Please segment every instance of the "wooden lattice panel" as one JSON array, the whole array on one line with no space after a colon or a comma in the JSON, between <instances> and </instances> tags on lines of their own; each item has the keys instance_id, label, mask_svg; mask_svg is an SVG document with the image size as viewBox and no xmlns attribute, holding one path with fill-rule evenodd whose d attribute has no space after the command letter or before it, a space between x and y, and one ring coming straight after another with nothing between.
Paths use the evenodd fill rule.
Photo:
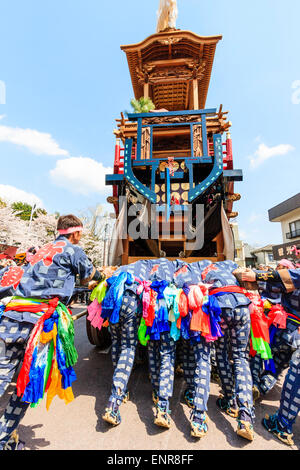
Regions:
<instances>
[{"instance_id":1,"label":"wooden lattice panel","mask_svg":"<svg viewBox=\"0 0 300 470\"><path fill-rule=\"evenodd\" d=\"M186 104L188 96L188 82L171 82L171 83L155 85L153 88L153 101L157 109L166 108L170 111L181 109L185 109Z\"/></svg>"}]
</instances>

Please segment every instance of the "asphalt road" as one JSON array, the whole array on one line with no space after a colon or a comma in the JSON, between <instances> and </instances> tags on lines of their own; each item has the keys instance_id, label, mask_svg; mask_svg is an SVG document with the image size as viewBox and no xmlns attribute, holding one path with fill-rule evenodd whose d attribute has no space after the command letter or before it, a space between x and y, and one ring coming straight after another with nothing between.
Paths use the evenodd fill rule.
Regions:
<instances>
[{"instance_id":1,"label":"asphalt road","mask_svg":"<svg viewBox=\"0 0 300 470\"><path fill-rule=\"evenodd\" d=\"M252 443L236 436L236 420L216 410L215 402L220 390L218 384L212 382L208 404L209 432L201 441L190 436L189 415L190 411L181 398L185 385L182 377L175 377L174 393L171 403L172 426L170 430L165 430L154 425L150 383L146 366L138 366L133 372L129 383L130 401L121 407L122 423L116 427L111 427L101 419L110 392L112 373L110 352L104 354L89 343L86 333L86 319L83 317L75 322L76 345L79 356L75 369L78 379L73 385L75 400L66 406L57 396L53 401L48 412L45 407L45 400L36 408L30 408L19 427L20 438L26 442L26 449L33 450L183 450L291 450L267 432L260 423L265 413L272 414L278 407L283 377L266 398L258 401L256 407L255 439ZM295 450L300 450L300 422L298 417L294 430ZM0 409L3 409L4 400L8 398L4 396L0 403Z\"/></svg>"}]
</instances>

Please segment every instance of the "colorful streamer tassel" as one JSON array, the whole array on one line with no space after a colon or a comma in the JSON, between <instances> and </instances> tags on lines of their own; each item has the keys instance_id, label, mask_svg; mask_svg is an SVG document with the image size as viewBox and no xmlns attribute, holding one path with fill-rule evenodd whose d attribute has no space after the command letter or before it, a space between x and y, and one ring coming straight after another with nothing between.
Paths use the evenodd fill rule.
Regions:
<instances>
[{"instance_id":1,"label":"colorful streamer tassel","mask_svg":"<svg viewBox=\"0 0 300 470\"><path fill-rule=\"evenodd\" d=\"M251 324L251 333L250 350L250 354L252 357L258 354L265 360L272 359L272 355L270 345L270 339L268 319L264 312L264 305L262 300L259 294L249 292L245 295L252 301L249 307L250 312Z\"/></svg>"},{"instance_id":2,"label":"colorful streamer tassel","mask_svg":"<svg viewBox=\"0 0 300 470\"><path fill-rule=\"evenodd\" d=\"M5 309L5 305L0 305L0 320L2 316Z\"/></svg>"},{"instance_id":3,"label":"colorful streamer tassel","mask_svg":"<svg viewBox=\"0 0 300 470\"><path fill-rule=\"evenodd\" d=\"M145 320L142 316L140 325L138 329L138 338L140 342L143 346L146 346L150 338L150 337L147 333L147 328L148 328L145 322Z\"/></svg>"},{"instance_id":4,"label":"colorful streamer tassel","mask_svg":"<svg viewBox=\"0 0 300 470\"><path fill-rule=\"evenodd\" d=\"M89 315L88 319L94 327L102 328L108 321L114 323L119 321L119 314L126 288L132 288L133 284L137 284L136 293L141 298L142 310L142 320L139 327L138 334L140 343L146 345L149 339L159 340L162 332L170 332L170 336L177 342L181 336L185 339L191 339L199 341L201 336L210 342L216 340L223 335L220 326L221 310L216 298L208 295L208 285L202 284L191 286L185 284L179 289L174 285L164 280L160 281L139 280L128 273L124 272L104 280L101 287L97 286L90 298L92 302L88 308ZM103 325L99 318L107 321Z\"/></svg>"},{"instance_id":5,"label":"colorful streamer tassel","mask_svg":"<svg viewBox=\"0 0 300 470\"><path fill-rule=\"evenodd\" d=\"M152 327L155 317L155 312L157 296L158 296L157 292L151 289L150 293L150 297L148 311L146 312L143 311L143 316L145 319L145 323L148 327Z\"/></svg>"},{"instance_id":6,"label":"colorful streamer tassel","mask_svg":"<svg viewBox=\"0 0 300 470\"><path fill-rule=\"evenodd\" d=\"M143 296L142 297L142 304L143 318L145 319L147 318L151 300L151 291L150 287L151 285L151 281L142 281L138 287L137 290L137 295Z\"/></svg>"},{"instance_id":7,"label":"colorful streamer tassel","mask_svg":"<svg viewBox=\"0 0 300 470\"><path fill-rule=\"evenodd\" d=\"M103 319L108 319L110 323L115 324L119 322L120 308L121 308L123 295L127 285L128 286L132 286L135 281L135 279L131 273L122 272L118 275L113 276L107 279L106 281L108 288L108 290L102 302L102 311L101 315Z\"/></svg>"},{"instance_id":8,"label":"colorful streamer tassel","mask_svg":"<svg viewBox=\"0 0 300 470\"><path fill-rule=\"evenodd\" d=\"M97 285L93 290L90 296L91 304L87 307L88 315L87 319L91 324L95 328L101 329L104 323L104 319L102 316L102 302L106 294L107 288L107 284L105 279Z\"/></svg>"},{"instance_id":9,"label":"colorful streamer tassel","mask_svg":"<svg viewBox=\"0 0 300 470\"><path fill-rule=\"evenodd\" d=\"M102 310L102 306L98 302L97 298L95 298L91 304L87 307L88 313L87 320L89 321L94 328L98 328L100 331L102 327L104 320L102 316L101 317Z\"/></svg>"},{"instance_id":10,"label":"colorful streamer tassel","mask_svg":"<svg viewBox=\"0 0 300 470\"><path fill-rule=\"evenodd\" d=\"M74 343L74 329L73 320L67 308L57 298L49 300L34 301L18 298L9 303L6 308L12 310L41 313L41 315L32 332L28 341L22 366L17 381L17 392L18 396L22 397L22 401L30 403L33 408L41 401L47 392L46 408L49 409L52 399L57 395L67 403L71 402L74 398L71 386L76 377L73 367L77 361L78 356Z\"/></svg>"},{"instance_id":11,"label":"colorful streamer tassel","mask_svg":"<svg viewBox=\"0 0 300 470\"><path fill-rule=\"evenodd\" d=\"M180 317L178 302L178 298L180 294L180 290L175 287L175 286L171 285L166 287L164 291L164 296L169 313L169 320L171 325L170 330L170 334L171 338L175 341L179 340L180 336L180 325L178 328L177 322Z\"/></svg>"},{"instance_id":12,"label":"colorful streamer tassel","mask_svg":"<svg viewBox=\"0 0 300 470\"><path fill-rule=\"evenodd\" d=\"M270 306L267 318L268 320L269 329L270 345L272 345L274 340L275 335L278 329L286 329L286 322L288 314L280 304L272 305L271 303ZM276 370L274 360L267 358L264 362L264 366L266 371L270 371L271 373L276 374ZM266 302L264 302L264 307L266 310Z\"/></svg>"},{"instance_id":13,"label":"colorful streamer tassel","mask_svg":"<svg viewBox=\"0 0 300 470\"><path fill-rule=\"evenodd\" d=\"M169 283L166 281L153 281L151 285L151 289L157 293L155 309L155 315L152 326L148 331L152 340L159 340L161 333L170 331L169 317L169 313L167 308L166 301L164 295L165 290Z\"/></svg>"},{"instance_id":14,"label":"colorful streamer tassel","mask_svg":"<svg viewBox=\"0 0 300 470\"><path fill-rule=\"evenodd\" d=\"M95 300L97 300L98 304L101 304L106 294L107 289L107 285L106 280L103 280L94 288L90 296L90 300L93 302Z\"/></svg>"},{"instance_id":15,"label":"colorful streamer tassel","mask_svg":"<svg viewBox=\"0 0 300 470\"><path fill-rule=\"evenodd\" d=\"M272 306L268 314L268 324L269 326L273 325L277 327L277 328L284 329L286 328L286 322L288 314L280 304L277 304Z\"/></svg>"},{"instance_id":16,"label":"colorful streamer tassel","mask_svg":"<svg viewBox=\"0 0 300 470\"><path fill-rule=\"evenodd\" d=\"M219 338L223 336L224 336L221 329L220 325L221 319L221 314L222 312L218 302L215 296L214 297L213 295L208 297L208 302L203 305L202 307L203 311L209 315L210 320L210 324L211 334L207 336L206 337L206 341L215 341Z\"/></svg>"},{"instance_id":17,"label":"colorful streamer tassel","mask_svg":"<svg viewBox=\"0 0 300 470\"><path fill-rule=\"evenodd\" d=\"M192 312L192 317L190 325L190 330L192 331L201 333L202 336L207 337L211 337L210 319L209 316L202 308L204 301L208 300L207 295L207 290L206 286L198 284L190 286L190 291L188 295L189 307Z\"/></svg>"}]
</instances>

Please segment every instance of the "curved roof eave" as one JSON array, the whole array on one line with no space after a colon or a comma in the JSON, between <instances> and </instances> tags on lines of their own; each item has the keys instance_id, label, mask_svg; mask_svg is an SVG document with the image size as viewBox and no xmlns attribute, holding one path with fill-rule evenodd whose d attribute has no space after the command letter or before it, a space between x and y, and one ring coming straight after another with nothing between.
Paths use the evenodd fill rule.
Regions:
<instances>
[{"instance_id":1,"label":"curved roof eave","mask_svg":"<svg viewBox=\"0 0 300 470\"><path fill-rule=\"evenodd\" d=\"M159 39L167 38L171 36L181 36L187 38L189 38L197 43L202 44L215 44L221 40L222 40L222 35L210 36L200 36L190 31L184 30L169 30L165 32L156 33L149 36L142 41L138 43L127 45L121 45L120 47L123 51L127 51L139 49L140 50L146 47L153 42Z\"/></svg>"}]
</instances>

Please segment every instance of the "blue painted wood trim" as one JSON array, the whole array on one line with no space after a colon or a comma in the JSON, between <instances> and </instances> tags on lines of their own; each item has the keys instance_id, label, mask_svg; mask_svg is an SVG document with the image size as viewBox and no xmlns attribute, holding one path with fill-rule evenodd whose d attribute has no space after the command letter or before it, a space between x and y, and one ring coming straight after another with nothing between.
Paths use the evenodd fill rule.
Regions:
<instances>
[{"instance_id":1,"label":"blue painted wood trim","mask_svg":"<svg viewBox=\"0 0 300 470\"><path fill-rule=\"evenodd\" d=\"M210 187L220 176L223 172L223 153L222 138L221 134L216 134L213 136L214 142L214 165L211 172L208 177L194 188L190 189L188 196L188 201L191 202L198 197Z\"/></svg>"},{"instance_id":2,"label":"blue painted wood trim","mask_svg":"<svg viewBox=\"0 0 300 470\"><path fill-rule=\"evenodd\" d=\"M216 114L217 109L215 108L210 108L212 109L196 110L188 110L168 112L163 112L135 113L131 113L127 115L128 119L131 120L137 120L140 118L145 118L166 117L174 116L187 115L185 116L193 115L212 114Z\"/></svg>"},{"instance_id":3,"label":"blue painted wood trim","mask_svg":"<svg viewBox=\"0 0 300 470\"><path fill-rule=\"evenodd\" d=\"M155 183L156 171L159 165L159 161L157 161L153 163L151 171L151 189L154 193L155 191Z\"/></svg>"},{"instance_id":4,"label":"blue painted wood trim","mask_svg":"<svg viewBox=\"0 0 300 470\"><path fill-rule=\"evenodd\" d=\"M158 127L171 127L180 126L184 126L197 125L195 124L201 125L202 123L202 121L197 121L190 123L191 122L179 123L170 123L152 124L143 124L142 127L153 127L151 128Z\"/></svg>"},{"instance_id":5,"label":"blue painted wood trim","mask_svg":"<svg viewBox=\"0 0 300 470\"><path fill-rule=\"evenodd\" d=\"M194 184L193 183L193 163L190 161L186 161L185 163L188 169L189 173L189 184L190 188L193 188Z\"/></svg>"},{"instance_id":6,"label":"blue painted wood trim","mask_svg":"<svg viewBox=\"0 0 300 470\"><path fill-rule=\"evenodd\" d=\"M108 185L118 184L125 179L123 174L113 174L111 175L106 175L105 180L105 184Z\"/></svg>"},{"instance_id":7,"label":"blue painted wood trim","mask_svg":"<svg viewBox=\"0 0 300 470\"><path fill-rule=\"evenodd\" d=\"M173 177L170 173L170 179L182 179L184 177L184 173L182 172L174 172L174 173ZM162 180L165 176L163 172L160 173L160 177Z\"/></svg>"},{"instance_id":8,"label":"blue painted wood trim","mask_svg":"<svg viewBox=\"0 0 300 470\"><path fill-rule=\"evenodd\" d=\"M132 153L132 143L133 143L132 139L125 139L124 160L124 175L125 179L133 185L138 191L140 193L149 200L153 203L156 203L156 196L155 192L148 188L139 181L133 173L132 168L132 161L131 157Z\"/></svg>"}]
</instances>

